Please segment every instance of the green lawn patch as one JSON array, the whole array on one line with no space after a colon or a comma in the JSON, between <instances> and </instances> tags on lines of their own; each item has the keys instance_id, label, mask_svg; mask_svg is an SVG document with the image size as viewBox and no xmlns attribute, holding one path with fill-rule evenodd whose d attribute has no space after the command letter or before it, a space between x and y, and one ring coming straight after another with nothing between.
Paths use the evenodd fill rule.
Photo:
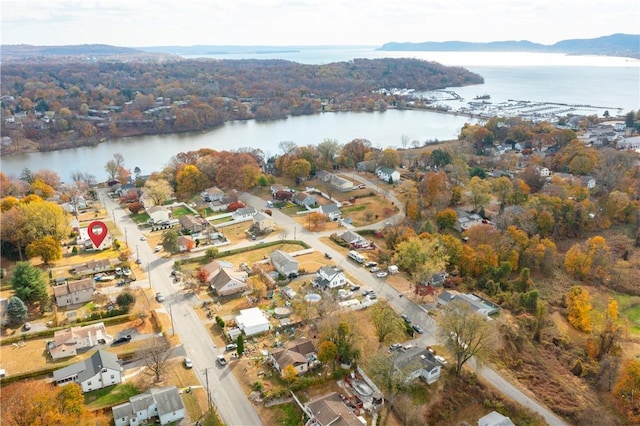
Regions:
<instances>
[{"instance_id":1,"label":"green lawn patch","mask_svg":"<svg viewBox=\"0 0 640 426\"><path fill-rule=\"evenodd\" d=\"M613 297L618 303L618 307L619 317L627 319L629 322L630 328L630 332L636 334L640 334L640 296L634 296L617 293L613 293Z\"/></svg>"},{"instance_id":2,"label":"green lawn patch","mask_svg":"<svg viewBox=\"0 0 640 426\"><path fill-rule=\"evenodd\" d=\"M94 410L106 408L122 403L127 402L129 398L142 392L132 384L128 383L125 383L89 392L85 394L85 404L89 410Z\"/></svg>"},{"instance_id":3,"label":"green lawn patch","mask_svg":"<svg viewBox=\"0 0 640 426\"><path fill-rule=\"evenodd\" d=\"M181 207L177 207L173 209L172 210L172 214L175 219L179 218L186 215L193 214L193 212L189 209L183 206Z\"/></svg>"},{"instance_id":4,"label":"green lawn patch","mask_svg":"<svg viewBox=\"0 0 640 426\"><path fill-rule=\"evenodd\" d=\"M293 403L283 404L271 408L277 412L276 416L278 425L289 426L296 426L300 425L300 420L304 414L297 404Z\"/></svg>"},{"instance_id":5,"label":"green lawn patch","mask_svg":"<svg viewBox=\"0 0 640 426\"><path fill-rule=\"evenodd\" d=\"M148 214L145 212L141 212L137 214L131 214L130 217L134 221L139 224L147 223L150 218Z\"/></svg>"}]
</instances>

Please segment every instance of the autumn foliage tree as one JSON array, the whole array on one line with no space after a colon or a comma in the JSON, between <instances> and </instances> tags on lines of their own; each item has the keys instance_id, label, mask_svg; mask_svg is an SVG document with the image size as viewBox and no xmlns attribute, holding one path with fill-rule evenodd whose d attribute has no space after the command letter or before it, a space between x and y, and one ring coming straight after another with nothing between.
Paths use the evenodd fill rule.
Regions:
<instances>
[{"instance_id":1,"label":"autumn foliage tree","mask_svg":"<svg viewBox=\"0 0 640 426\"><path fill-rule=\"evenodd\" d=\"M577 329L586 332L591 332L593 328L591 316L592 305L591 304L591 297L589 291L581 286L573 286L570 290L566 300L567 306L567 319L570 324Z\"/></svg>"},{"instance_id":2,"label":"autumn foliage tree","mask_svg":"<svg viewBox=\"0 0 640 426\"><path fill-rule=\"evenodd\" d=\"M40 257L44 264L47 265L52 261L58 260L62 258L62 247L60 241L49 235L48 235L33 242L27 246L26 253L29 258L36 257Z\"/></svg>"},{"instance_id":3,"label":"autumn foliage tree","mask_svg":"<svg viewBox=\"0 0 640 426\"><path fill-rule=\"evenodd\" d=\"M623 365L618 379L615 385L613 392L619 403L624 409L629 420L634 424L640 424L640 360L636 359L632 359L626 361Z\"/></svg>"},{"instance_id":4,"label":"autumn foliage tree","mask_svg":"<svg viewBox=\"0 0 640 426\"><path fill-rule=\"evenodd\" d=\"M84 398L80 386L74 382L61 387L56 387L43 381L21 381L3 387L0 399L2 407L1 423L6 426L80 426L88 424L87 410L84 405Z\"/></svg>"}]
</instances>

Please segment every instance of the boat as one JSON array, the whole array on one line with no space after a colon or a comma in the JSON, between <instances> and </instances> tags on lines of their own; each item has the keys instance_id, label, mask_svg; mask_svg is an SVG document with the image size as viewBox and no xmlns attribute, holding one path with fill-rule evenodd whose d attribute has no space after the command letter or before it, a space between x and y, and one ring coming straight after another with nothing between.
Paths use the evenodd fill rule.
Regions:
<instances>
[{"instance_id":1,"label":"boat","mask_svg":"<svg viewBox=\"0 0 640 426\"><path fill-rule=\"evenodd\" d=\"M485 95L480 95L475 97L474 99L477 100L487 100L491 99L491 96L488 94L483 94Z\"/></svg>"}]
</instances>

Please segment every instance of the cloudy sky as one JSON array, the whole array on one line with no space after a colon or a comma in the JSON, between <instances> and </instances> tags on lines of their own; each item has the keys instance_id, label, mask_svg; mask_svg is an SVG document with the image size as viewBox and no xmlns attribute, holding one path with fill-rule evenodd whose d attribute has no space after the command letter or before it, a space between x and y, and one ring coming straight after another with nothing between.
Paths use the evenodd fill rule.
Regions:
<instances>
[{"instance_id":1,"label":"cloudy sky","mask_svg":"<svg viewBox=\"0 0 640 426\"><path fill-rule=\"evenodd\" d=\"M370 45L377 46L389 41L412 42L456 40L473 41L517 40L526 39L548 45L566 38L589 38L618 33L640 33L640 1L634 0L235 0L1 0L2 44L62 45L96 43L133 47L169 45Z\"/></svg>"}]
</instances>

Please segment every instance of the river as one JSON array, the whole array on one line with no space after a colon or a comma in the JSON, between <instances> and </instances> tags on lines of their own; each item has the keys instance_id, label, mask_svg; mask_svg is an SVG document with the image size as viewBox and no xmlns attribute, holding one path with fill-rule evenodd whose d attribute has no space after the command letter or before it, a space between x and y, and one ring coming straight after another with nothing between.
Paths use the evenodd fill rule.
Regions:
<instances>
[{"instance_id":1,"label":"river","mask_svg":"<svg viewBox=\"0 0 640 426\"><path fill-rule=\"evenodd\" d=\"M22 154L2 158L1 169L6 174L17 176L26 167L35 170L46 168L57 172L64 181L70 178L71 173L78 171L91 173L99 180L105 180L104 164L117 152L125 157L125 166L131 169L138 167L146 174L159 170L177 153L207 147L218 150L231 150L243 147L261 148L267 156L278 154L278 144L282 141L292 141L299 145L316 144L328 138L337 140L341 145L356 138L367 138L377 147L399 147L404 135L411 141L444 140L455 138L468 118L425 111L402 111L391 110L381 113L328 113L260 123L252 121L228 123L211 131L185 134L149 136L111 140L94 147L83 147L54 152ZM485 77L485 84L452 89L468 101L475 96L489 94L493 103L513 99L590 105L609 108L612 115L640 108L640 61L635 59L597 56L570 56L558 54L489 52L385 52L360 47L355 48L310 49L292 53L227 55L209 56L221 59L258 58L279 58L305 63L322 63L347 60L355 58L412 57L440 62L446 65L463 66Z\"/></svg>"}]
</instances>

